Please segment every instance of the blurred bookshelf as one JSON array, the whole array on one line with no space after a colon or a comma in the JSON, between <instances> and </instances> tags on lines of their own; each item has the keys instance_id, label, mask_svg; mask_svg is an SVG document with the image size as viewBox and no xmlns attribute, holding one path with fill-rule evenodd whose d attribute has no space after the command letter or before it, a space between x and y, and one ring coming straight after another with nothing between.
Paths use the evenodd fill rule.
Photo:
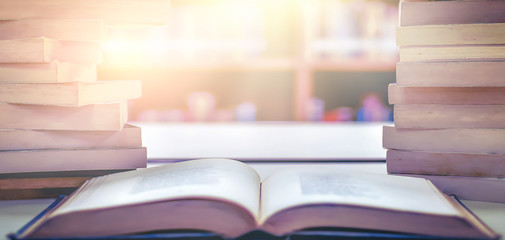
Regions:
<instances>
[{"instance_id":1,"label":"blurred bookshelf","mask_svg":"<svg viewBox=\"0 0 505 240\"><path fill-rule=\"evenodd\" d=\"M385 112L389 110L386 94L387 84L395 81L395 65L399 56L395 43L395 31L398 19L398 1L346 0L243 0L239 1L209 0L171 0L170 25L155 27L145 33L133 28L109 29L109 43L104 46L104 63L99 66L99 79L139 79L143 81L143 97L131 102L129 118L134 121L332 121L361 120L357 114L366 97L377 98L383 105ZM333 117L339 109L347 109L352 116L343 119ZM192 111L201 111L197 115L213 115L194 118Z\"/></svg>"}]
</instances>

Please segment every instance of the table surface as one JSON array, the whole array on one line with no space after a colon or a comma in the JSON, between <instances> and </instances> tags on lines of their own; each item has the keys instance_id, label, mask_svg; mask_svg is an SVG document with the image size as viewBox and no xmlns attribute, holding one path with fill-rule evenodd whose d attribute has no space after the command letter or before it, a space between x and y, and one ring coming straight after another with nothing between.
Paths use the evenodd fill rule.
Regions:
<instances>
[{"instance_id":1,"label":"table surface","mask_svg":"<svg viewBox=\"0 0 505 240\"><path fill-rule=\"evenodd\" d=\"M260 124L153 124L144 123L136 125L142 127L143 144L148 148L148 159L161 160L152 162L149 166L161 165L164 160L179 160L210 157L219 157L241 159L245 161L257 170L262 179L279 170L284 169L315 167L333 168L337 171L360 171L387 174L385 162L385 151L382 147L382 123L375 123L359 124L355 123L337 124L264 123ZM34 200L18 200L0 201L0 239L5 239L6 234L16 231L51 203L55 199L36 199ZM497 233L505 236L505 204L471 201L463 201L463 203ZM271 162L266 160L279 160Z\"/></svg>"}]
</instances>

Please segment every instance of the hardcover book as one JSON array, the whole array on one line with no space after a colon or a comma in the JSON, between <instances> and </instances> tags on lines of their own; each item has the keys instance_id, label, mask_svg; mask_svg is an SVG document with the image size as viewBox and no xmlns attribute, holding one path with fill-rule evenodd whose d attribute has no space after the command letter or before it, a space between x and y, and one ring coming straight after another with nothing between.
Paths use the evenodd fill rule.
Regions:
<instances>
[{"instance_id":1,"label":"hardcover book","mask_svg":"<svg viewBox=\"0 0 505 240\"><path fill-rule=\"evenodd\" d=\"M401 0L400 5L400 26L425 25L458 24L489 23L505 23L505 2L500 0L469 0L461 1L457 0L441 1L427 1L405 0Z\"/></svg>"},{"instance_id":2,"label":"hardcover book","mask_svg":"<svg viewBox=\"0 0 505 240\"><path fill-rule=\"evenodd\" d=\"M94 104L109 102L114 102L138 98L142 95L141 81L131 80L116 80L114 81L76 82L62 83L0 83L0 103L32 104L37 105L45 105L62 106L77 107Z\"/></svg>"},{"instance_id":3,"label":"hardcover book","mask_svg":"<svg viewBox=\"0 0 505 240\"><path fill-rule=\"evenodd\" d=\"M503 143L505 140L505 129L491 129L469 128L426 129L418 129L400 128L392 126L383 126L383 147L387 149L392 149L412 151L452 152L453 153L478 153L501 154L505 154L505 149Z\"/></svg>"},{"instance_id":4,"label":"hardcover book","mask_svg":"<svg viewBox=\"0 0 505 240\"><path fill-rule=\"evenodd\" d=\"M145 168L147 163L147 151L145 147L116 147L112 148L98 148L76 149L53 149L31 150L14 150L0 151L0 173L12 173L54 171L96 170L127 169Z\"/></svg>"},{"instance_id":5,"label":"hardcover book","mask_svg":"<svg viewBox=\"0 0 505 240\"><path fill-rule=\"evenodd\" d=\"M159 25L167 23L169 19L170 5L170 0L144 0L140 1L134 0L77 0L73 1L61 0L19 0L15 1L5 0L0 0L0 19L103 19L106 24L155 24Z\"/></svg>"},{"instance_id":6,"label":"hardcover book","mask_svg":"<svg viewBox=\"0 0 505 240\"><path fill-rule=\"evenodd\" d=\"M119 147L138 147L142 146L141 132L141 128L130 124L126 124L121 131L87 131L65 130L40 130L18 129L0 129L0 150L17 150L50 149L75 149L96 148Z\"/></svg>"},{"instance_id":7,"label":"hardcover book","mask_svg":"<svg viewBox=\"0 0 505 240\"><path fill-rule=\"evenodd\" d=\"M505 76L505 61L474 61L472 62L398 62L396 68L396 80L399 86L450 87L501 87L505 86L505 79L496 76Z\"/></svg>"},{"instance_id":8,"label":"hardcover book","mask_svg":"<svg viewBox=\"0 0 505 240\"><path fill-rule=\"evenodd\" d=\"M102 20L92 19L79 20L67 19L24 19L22 20L0 20L0 40L33 38L44 37L57 40L66 41L101 42L105 41L106 37L106 30Z\"/></svg>"},{"instance_id":9,"label":"hardcover book","mask_svg":"<svg viewBox=\"0 0 505 240\"><path fill-rule=\"evenodd\" d=\"M463 153L441 152L417 151L408 151L389 149L388 148L386 158L388 173L422 174L429 175L461 176L472 177L486 177L505 178L505 154L475 153Z\"/></svg>"},{"instance_id":10,"label":"hardcover book","mask_svg":"<svg viewBox=\"0 0 505 240\"><path fill-rule=\"evenodd\" d=\"M396 34L397 46L415 46L438 45L471 45L494 44L505 44L505 23L491 23L489 24L458 24L436 25L406 26L397 28Z\"/></svg>"},{"instance_id":11,"label":"hardcover book","mask_svg":"<svg viewBox=\"0 0 505 240\"><path fill-rule=\"evenodd\" d=\"M505 128L505 105L452 105L430 104L398 104L394 106L394 122L396 127L403 128L418 128L423 129L446 128Z\"/></svg>"},{"instance_id":12,"label":"hardcover book","mask_svg":"<svg viewBox=\"0 0 505 240\"><path fill-rule=\"evenodd\" d=\"M399 57L401 62L409 62L452 61L467 61L490 60L501 60L505 59L505 45L441 45L439 46L412 46L400 47L399 52Z\"/></svg>"},{"instance_id":13,"label":"hardcover book","mask_svg":"<svg viewBox=\"0 0 505 240\"><path fill-rule=\"evenodd\" d=\"M97 68L96 64L79 64L55 61L48 63L0 63L0 82L21 83L40 83L44 82L48 83L67 82L92 82L97 81Z\"/></svg>"},{"instance_id":14,"label":"hardcover book","mask_svg":"<svg viewBox=\"0 0 505 240\"><path fill-rule=\"evenodd\" d=\"M0 200L8 200L42 198L56 198L63 194L67 195L74 191L86 181L92 178L109 174L126 171L135 169L114 169L110 170L88 170L66 171L33 172L5 173L0 173Z\"/></svg>"},{"instance_id":15,"label":"hardcover book","mask_svg":"<svg viewBox=\"0 0 505 240\"><path fill-rule=\"evenodd\" d=\"M401 174L394 174L401 176L406 176L424 178L430 180L435 186L446 194L451 195L455 195L459 198L457 199L466 200L488 202L505 203L505 178L491 177L475 177L455 176L433 175L402 174Z\"/></svg>"},{"instance_id":16,"label":"hardcover book","mask_svg":"<svg viewBox=\"0 0 505 240\"><path fill-rule=\"evenodd\" d=\"M57 60L63 62L67 62L83 64L97 64L102 62L102 51L100 43L76 41L59 41L50 39L43 37L38 38L4 40L0 40L0 63L48 63Z\"/></svg>"},{"instance_id":17,"label":"hardcover book","mask_svg":"<svg viewBox=\"0 0 505 240\"><path fill-rule=\"evenodd\" d=\"M45 130L79 130L83 131L114 130L121 130L127 122L127 105L126 101L116 102L95 104L78 107L54 106L19 104L0 103L0 129L22 129Z\"/></svg>"},{"instance_id":18,"label":"hardcover book","mask_svg":"<svg viewBox=\"0 0 505 240\"><path fill-rule=\"evenodd\" d=\"M322 169L309 169L278 172L261 181L257 173L245 163L224 159L201 159L98 177L88 181L80 188L20 232L15 238L27 239L38 238L44 239L89 237L93 238L108 237L165 230L199 230L213 233L226 238L242 236L254 231L263 231L276 236L282 236L303 229L318 227L336 227L397 232L413 236L493 239L499 237L454 200L444 195L429 182L423 179L353 172L340 173Z\"/></svg>"},{"instance_id":19,"label":"hardcover book","mask_svg":"<svg viewBox=\"0 0 505 240\"><path fill-rule=\"evenodd\" d=\"M388 87L388 96L389 104L436 104L459 105L463 104L478 105L482 105L505 104L505 87L406 87L395 84L390 84Z\"/></svg>"}]
</instances>

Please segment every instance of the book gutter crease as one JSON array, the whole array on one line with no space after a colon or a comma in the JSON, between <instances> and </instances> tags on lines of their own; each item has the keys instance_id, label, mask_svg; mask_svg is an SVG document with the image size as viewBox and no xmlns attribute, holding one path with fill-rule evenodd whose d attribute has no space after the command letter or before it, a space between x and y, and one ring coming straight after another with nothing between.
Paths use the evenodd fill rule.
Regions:
<instances>
[{"instance_id":1,"label":"book gutter crease","mask_svg":"<svg viewBox=\"0 0 505 240\"><path fill-rule=\"evenodd\" d=\"M483 1L479 0L457 1L415 1L401 0L400 5L400 23L397 29L397 44L399 48L400 56L396 71L396 83L388 85L389 104L394 105L394 126L383 126L383 147L387 149L386 163L388 173L393 174L423 177L431 180L439 188L447 194L454 194L462 199L505 203L505 195L498 193L505 192L505 77L505 1Z\"/></svg>"},{"instance_id":2,"label":"book gutter crease","mask_svg":"<svg viewBox=\"0 0 505 240\"><path fill-rule=\"evenodd\" d=\"M97 78L97 65L103 62L102 45L107 42L107 32L118 27L154 28L167 23L170 0L132 1L106 0L102 1L30 0L12 1L0 0L0 175L0 200L39 198L52 198L72 193L86 181L94 177L147 167L147 150L142 144L140 127L128 124L128 101L142 96L141 80L102 80Z\"/></svg>"}]
</instances>

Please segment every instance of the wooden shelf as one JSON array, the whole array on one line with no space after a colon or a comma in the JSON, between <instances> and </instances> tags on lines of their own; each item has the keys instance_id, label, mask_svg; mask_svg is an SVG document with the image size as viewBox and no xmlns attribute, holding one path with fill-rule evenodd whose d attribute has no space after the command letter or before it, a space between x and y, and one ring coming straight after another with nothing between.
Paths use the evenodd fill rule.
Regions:
<instances>
[{"instance_id":1,"label":"wooden shelf","mask_svg":"<svg viewBox=\"0 0 505 240\"><path fill-rule=\"evenodd\" d=\"M376 71L378 72L395 71L396 62L394 61L351 60L341 60L337 61L323 60L308 62L307 63L301 62L297 63L295 59L289 58L280 58L278 59L254 59L239 61L206 61L181 62L171 61L161 61L154 63L135 64L134 67L159 68L163 68L173 70L192 70L225 71L296 71L300 65L304 65L311 71L334 71L339 72L344 71L348 72L361 71ZM101 67L112 67L110 68L125 67L121 64L103 63Z\"/></svg>"},{"instance_id":2,"label":"wooden shelf","mask_svg":"<svg viewBox=\"0 0 505 240\"><path fill-rule=\"evenodd\" d=\"M264 71L288 71L293 70L295 65L293 59L283 58L278 59L255 59L251 60L235 61L204 61L182 62L175 62L169 61L165 62L161 62L155 65L174 70L200 70L223 71L251 71L255 70Z\"/></svg>"},{"instance_id":3,"label":"wooden shelf","mask_svg":"<svg viewBox=\"0 0 505 240\"><path fill-rule=\"evenodd\" d=\"M373 71L382 72L395 71L396 61L383 61L361 60L337 61L331 61L328 60L324 61L314 61L309 63L310 69L314 71L347 71L351 72L358 71L367 71L371 72Z\"/></svg>"}]
</instances>

